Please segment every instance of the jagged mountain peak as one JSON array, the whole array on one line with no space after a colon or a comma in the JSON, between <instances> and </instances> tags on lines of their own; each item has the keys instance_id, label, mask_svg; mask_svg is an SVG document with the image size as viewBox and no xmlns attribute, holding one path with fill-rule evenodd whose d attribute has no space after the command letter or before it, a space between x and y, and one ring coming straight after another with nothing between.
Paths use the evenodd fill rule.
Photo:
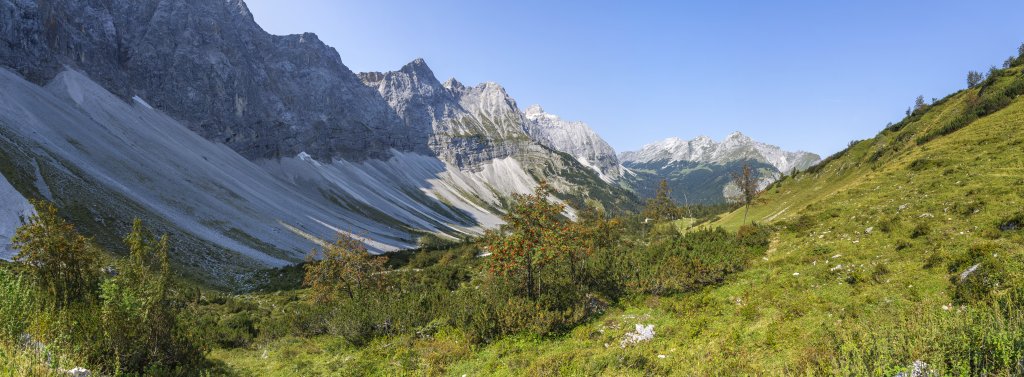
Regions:
<instances>
[{"instance_id":1,"label":"jagged mountain peak","mask_svg":"<svg viewBox=\"0 0 1024 377\"><path fill-rule=\"evenodd\" d=\"M753 139L739 131L733 131L724 139L728 141L752 142Z\"/></svg>"},{"instance_id":2,"label":"jagged mountain peak","mask_svg":"<svg viewBox=\"0 0 1024 377\"><path fill-rule=\"evenodd\" d=\"M244 0L229 0L228 4L235 7L238 14L244 17L253 22L255 21L252 14Z\"/></svg>"},{"instance_id":3,"label":"jagged mountain peak","mask_svg":"<svg viewBox=\"0 0 1024 377\"><path fill-rule=\"evenodd\" d=\"M423 58L417 58L403 66L399 71L407 74L411 74L421 76L434 78L436 79L433 72L427 64Z\"/></svg>"},{"instance_id":4,"label":"jagged mountain peak","mask_svg":"<svg viewBox=\"0 0 1024 377\"><path fill-rule=\"evenodd\" d=\"M609 182L618 178L622 175L623 169L613 148L584 122L564 120L557 115L546 113L541 106L535 104L526 108L523 113L528 121L526 131L531 137L547 147L572 155L579 162L597 172L602 179Z\"/></svg>"},{"instance_id":5,"label":"jagged mountain peak","mask_svg":"<svg viewBox=\"0 0 1024 377\"><path fill-rule=\"evenodd\" d=\"M538 114L544 114L545 112L542 106L538 104L534 104L529 106L524 110L524 114L528 116L534 116Z\"/></svg>"},{"instance_id":6,"label":"jagged mountain peak","mask_svg":"<svg viewBox=\"0 0 1024 377\"><path fill-rule=\"evenodd\" d=\"M465 85L460 82L456 78L452 77L445 81L442 85L444 87L449 90L461 90L465 89Z\"/></svg>"}]
</instances>

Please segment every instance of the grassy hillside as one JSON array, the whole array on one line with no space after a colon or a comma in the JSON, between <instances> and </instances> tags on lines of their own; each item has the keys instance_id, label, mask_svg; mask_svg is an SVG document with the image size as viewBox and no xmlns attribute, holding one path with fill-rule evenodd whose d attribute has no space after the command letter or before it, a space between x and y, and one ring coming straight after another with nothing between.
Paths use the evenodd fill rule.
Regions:
<instances>
[{"instance_id":1,"label":"grassy hillside","mask_svg":"<svg viewBox=\"0 0 1024 377\"><path fill-rule=\"evenodd\" d=\"M781 375L785 374L894 375L921 359L943 375L1020 374L1018 362L1024 358L1024 316L1016 298L1024 284L1024 208L1024 131L1024 102L1016 96L1024 80L1018 67L998 72L981 86L960 92L912 114L869 140L860 141L817 167L773 185L750 211L749 219L774 225L772 246L747 269L730 276L721 284L694 292L667 296L635 296L560 337L510 336L482 346L470 346L458 331L442 332L428 339L404 337L376 339L364 348L353 348L331 337L280 340L262 347L214 351L214 358L248 373L285 375L298 372L333 374L355 371L380 374L619 375ZM620 342L637 324L654 325L653 340L623 347ZM743 216L742 208L709 225L738 230ZM964 123L965 114L980 114L979 119Z\"/></svg>"}]
</instances>

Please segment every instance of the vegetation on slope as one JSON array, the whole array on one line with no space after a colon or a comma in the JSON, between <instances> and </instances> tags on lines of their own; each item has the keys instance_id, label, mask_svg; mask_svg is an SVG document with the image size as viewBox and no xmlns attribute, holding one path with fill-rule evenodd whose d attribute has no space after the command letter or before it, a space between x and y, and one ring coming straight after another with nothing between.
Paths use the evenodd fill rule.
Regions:
<instances>
[{"instance_id":1,"label":"vegetation on slope","mask_svg":"<svg viewBox=\"0 0 1024 377\"><path fill-rule=\"evenodd\" d=\"M771 224L773 244L763 254L746 254L746 267L689 289L674 289L671 281L647 280L649 285L625 285L633 290L610 305L602 314L563 331L542 335L528 331L510 334L481 344L469 344L459 327L447 328L434 337L390 336L377 338L361 348L339 344L334 338L289 338L250 348L214 351L214 357L247 372L344 374L357 364L360 372L381 374L522 374L627 375L893 375L924 365L937 375L1018 375L1024 358L1024 316L1019 309L1024 263L1024 156L1017 152L1024 141L1024 105L1012 90L1022 79L1019 65L992 72L989 80L929 105L922 104L900 123L889 127L875 138L852 143L849 148L816 168L788 177L771 187L750 208L749 219ZM686 256L686 247L656 241L661 233L673 228L655 225L648 234L616 249L615 259L644 254L656 262L645 265L677 282L695 274L672 265L658 250ZM739 230L743 221L743 209L702 227ZM636 325L653 325L655 335L647 342L623 344ZM978 119L950 130L949 123L964 113L979 114L977 104L996 103L1003 107L985 107ZM706 258L728 255L735 245L700 250ZM720 231L661 236L683 240Z\"/></svg>"},{"instance_id":2,"label":"vegetation on slope","mask_svg":"<svg viewBox=\"0 0 1024 377\"><path fill-rule=\"evenodd\" d=\"M865 375L892 376L916 366L940 375L1019 375L1024 373L1024 194L1024 134L1017 129L1024 123L1024 74L1018 58L981 81L973 74L971 87L932 104L919 101L906 118L869 140L859 141L814 168L782 179L745 207L682 232L677 229L682 212L670 199L667 184L643 214L611 218L596 209L583 210L577 223L565 219L543 184L533 195L518 196L509 204L508 225L473 244L437 245L439 249L372 257L356 242L344 237L302 266L264 272L261 292L239 295L196 291L169 278L165 243L137 226L125 240L131 257L115 262L117 274L97 274L98 267L109 263L47 207L19 234L20 262L0 270L0 373L45 374L79 364L110 374L341 375ZM763 225L745 225L745 217Z\"/></svg>"}]
</instances>

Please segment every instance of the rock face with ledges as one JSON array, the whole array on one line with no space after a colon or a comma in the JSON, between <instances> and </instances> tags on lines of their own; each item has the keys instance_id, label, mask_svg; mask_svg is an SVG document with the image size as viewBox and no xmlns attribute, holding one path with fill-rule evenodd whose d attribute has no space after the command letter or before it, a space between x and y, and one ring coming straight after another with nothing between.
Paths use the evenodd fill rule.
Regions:
<instances>
[{"instance_id":1,"label":"rock face with ledges","mask_svg":"<svg viewBox=\"0 0 1024 377\"><path fill-rule=\"evenodd\" d=\"M417 59L396 71L383 73L377 72L361 73L360 76L365 84L378 92L396 112L415 139L424 140L430 151L443 160L465 168L471 168L484 162L516 155L522 152L536 147L523 130L526 122L516 103L500 85L490 82L468 87L454 79L441 83L422 59Z\"/></svg>"},{"instance_id":2,"label":"rock face with ledges","mask_svg":"<svg viewBox=\"0 0 1024 377\"><path fill-rule=\"evenodd\" d=\"M143 97L153 106L174 116L205 138L224 143L249 159L293 156L304 151L323 161L333 158L359 159L385 157L389 149L423 152L427 150L402 128L396 114L381 97L362 84L357 76L343 64L338 52L322 43L314 34L273 36L259 28L242 0L219 1L203 0L176 1L166 0L54 0L48 1L0 0L0 64L5 64L36 83L43 84L68 65L81 70L122 98Z\"/></svg>"}]
</instances>

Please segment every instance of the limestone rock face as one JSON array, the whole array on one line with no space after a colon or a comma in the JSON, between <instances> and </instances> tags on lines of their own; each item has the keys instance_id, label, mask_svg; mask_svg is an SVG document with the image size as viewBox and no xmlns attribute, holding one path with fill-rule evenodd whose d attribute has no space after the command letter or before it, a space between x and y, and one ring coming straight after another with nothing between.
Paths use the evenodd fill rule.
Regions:
<instances>
[{"instance_id":1,"label":"limestone rock face","mask_svg":"<svg viewBox=\"0 0 1024 377\"><path fill-rule=\"evenodd\" d=\"M391 148L404 151L425 151L402 127L394 110L343 64L337 51L321 42L314 34L273 36L260 29L242 0L217 1L125 0L96 1L86 0L0 0L0 62L40 85L68 66L81 70L109 90L125 99L138 95L153 106L184 122L189 128L212 141L224 143L249 159L294 156L304 151L323 161L333 158L358 159L385 157Z\"/></svg>"},{"instance_id":2,"label":"limestone rock face","mask_svg":"<svg viewBox=\"0 0 1024 377\"><path fill-rule=\"evenodd\" d=\"M365 84L378 92L401 119L404 129L408 130L413 139L423 142L431 152L443 160L464 168L473 168L484 162L514 156L535 146L524 130L526 121L516 103L500 85L490 82L468 87L453 79L441 83L422 59L417 59L396 71L383 73L377 72L361 73L360 76Z\"/></svg>"},{"instance_id":3,"label":"limestone rock face","mask_svg":"<svg viewBox=\"0 0 1024 377\"><path fill-rule=\"evenodd\" d=\"M533 138L542 144L550 148L570 154L582 164L594 170L606 181L614 181L621 177L623 170L615 151L606 141L585 123L578 121L568 121L556 115L548 113L539 105L532 105L523 112L529 121L526 126L527 133Z\"/></svg>"}]
</instances>

